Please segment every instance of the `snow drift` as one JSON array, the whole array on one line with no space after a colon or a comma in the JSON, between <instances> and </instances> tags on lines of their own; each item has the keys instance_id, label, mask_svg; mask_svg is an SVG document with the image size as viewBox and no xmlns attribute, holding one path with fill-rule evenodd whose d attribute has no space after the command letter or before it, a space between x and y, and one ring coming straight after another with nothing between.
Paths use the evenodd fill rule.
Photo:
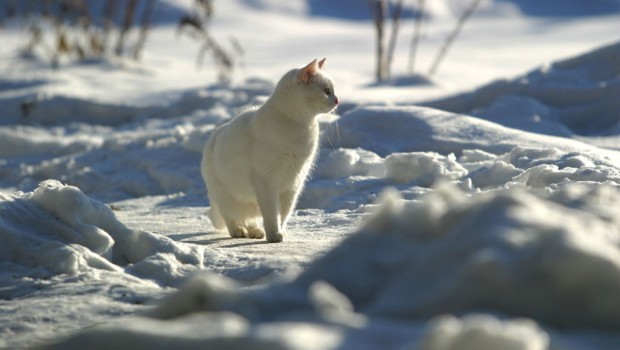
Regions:
<instances>
[{"instance_id":1,"label":"snow drift","mask_svg":"<svg viewBox=\"0 0 620 350\"><path fill-rule=\"evenodd\" d=\"M479 88L471 92L424 103L424 105L448 111L473 115L512 127L554 135L569 136L571 132L584 135L598 134L613 135L618 134L620 117L620 60L620 41L576 57L558 61L511 80L499 80Z\"/></svg>"},{"instance_id":2,"label":"snow drift","mask_svg":"<svg viewBox=\"0 0 620 350\"><path fill-rule=\"evenodd\" d=\"M396 152L433 151L445 154L454 153L458 155L465 149L478 149L497 154L507 152L518 146L527 146L543 148L555 147L568 151L586 151L591 150L595 153L604 153L604 150L570 139L546 135L503 126L493 121L489 121L467 115L451 113L431 108L408 106L363 106L345 113L338 121L339 131L338 137L330 137L337 146L348 148L360 147L383 156ZM617 156L616 152L609 152L609 155Z\"/></svg>"},{"instance_id":3,"label":"snow drift","mask_svg":"<svg viewBox=\"0 0 620 350\"><path fill-rule=\"evenodd\" d=\"M293 285L304 290L316 280L326 281L349 298L357 311L376 316L411 319L425 318L442 313L456 313L479 308L497 310L507 314L528 317L561 327L620 328L620 319L614 311L620 280L620 251L618 245L620 229L613 204L620 199L620 192L616 187L596 186L572 186L550 195L540 197L520 190L493 192L467 197L455 190L444 188L428 195L423 202L402 203L394 199L358 233L308 268ZM348 280L342 276L357 276Z\"/></svg>"},{"instance_id":4,"label":"snow drift","mask_svg":"<svg viewBox=\"0 0 620 350\"><path fill-rule=\"evenodd\" d=\"M64 185L53 179L41 183L33 192L14 195L0 194L0 233L3 243L0 249L0 258L4 262L8 262L30 268L45 276L60 274L72 274L92 268L121 272L125 266L127 272L169 283L191 270L198 269L203 266L204 253L202 247L175 242L167 237L143 231L129 229L116 219L112 210L102 203L89 198L76 187Z\"/></svg>"},{"instance_id":5,"label":"snow drift","mask_svg":"<svg viewBox=\"0 0 620 350\"><path fill-rule=\"evenodd\" d=\"M333 148L324 148L316 166L316 173L306 187L298 205L302 208L318 208L328 211L359 208L374 200L382 188L395 185L406 199L417 199L438 183L451 182L467 192L474 192L516 187L548 191L576 183L599 183L620 184L620 156L617 152L596 147L574 140L537 134L510 128L469 116L420 107L365 106L346 112L337 122L337 127L326 127L324 137Z\"/></svg>"},{"instance_id":6,"label":"snow drift","mask_svg":"<svg viewBox=\"0 0 620 350\"><path fill-rule=\"evenodd\" d=\"M256 346L295 349L316 348L316 344L290 343L290 335L299 332L298 339L322 340L317 335L325 325L332 325L327 337L332 343L322 344L324 349L356 344L355 331L365 330L369 334L385 320L397 320L415 327L425 320L434 319L427 329L412 338L388 341L389 347L409 345L413 349L460 349L461 344L482 350L502 348L519 349L548 349L549 338L562 339L564 332L580 329L620 329L620 318L616 311L620 306L617 296L620 291L620 225L614 204L620 201L620 189L605 185L578 185L568 187L551 194L536 194L517 189L467 195L453 186L442 187L424 197L424 201L404 201L392 192L385 195L375 215L356 233L313 263L292 282L251 291L243 291L231 281L215 275L201 275L149 313L150 317L135 318L124 323L93 328L50 348L96 344L99 348L140 349L139 344L152 344L154 333L162 344L178 339L192 348L216 344L239 348L255 341ZM377 348L386 345L381 337L367 336L364 348ZM208 330L217 321L224 329L219 334ZM205 332L195 332L195 326L203 324ZM548 325L561 331L548 332ZM464 315L445 318L444 314Z\"/></svg>"}]
</instances>

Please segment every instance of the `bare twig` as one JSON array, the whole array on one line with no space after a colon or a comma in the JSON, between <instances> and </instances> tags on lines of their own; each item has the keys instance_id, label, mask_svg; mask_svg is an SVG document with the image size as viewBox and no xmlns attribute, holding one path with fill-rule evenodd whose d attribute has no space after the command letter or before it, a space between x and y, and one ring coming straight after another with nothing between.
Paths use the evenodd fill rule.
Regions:
<instances>
[{"instance_id":1,"label":"bare twig","mask_svg":"<svg viewBox=\"0 0 620 350\"><path fill-rule=\"evenodd\" d=\"M107 0L103 8L103 31L101 39L101 46L104 48L108 46L108 41L110 33L114 26L114 16L117 10L117 0Z\"/></svg>"},{"instance_id":2,"label":"bare twig","mask_svg":"<svg viewBox=\"0 0 620 350\"><path fill-rule=\"evenodd\" d=\"M415 62L417 54L417 49L421 36L421 32L422 24L424 17L425 4L425 0L417 0L417 5L416 9L417 13L416 17L414 21L414 29L410 46L409 58L408 71L410 75L413 75L415 68Z\"/></svg>"},{"instance_id":3,"label":"bare twig","mask_svg":"<svg viewBox=\"0 0 620 350\"><path fill-rule=\"evenodd\" d=\"M185 16L179 21L177 33L184 33L186 29L190 30L186 33L200 42L200 48L197 55L197 67L200 69L207 53L210 53L217 66L220 80L225 81L229 80L230 75L235 67L235 63L231 54L224 49L222 45L213 37L208 29L208 25L213 13L212 0L195 0L193 13ZM238 43L239 42L235 42L237 46L233 45L235 51L239 56L243 50Z\"/></svg>"},{"instance_id":4,"label":"bare twig","mask_svg":"<svg viewBox=\"0 0 620 350\"><path fill-rule=\"evenodd\" d=\"M101 2L101 21L94 20L89 10L89 0L42 0L38 1L8 0L0 0L0 23L5 17L14 16L30 27L30 34L23 50L29 54L42 56L44 60L51 61L52 67L58 67L62 59L80 60L95 57L103 57L107 55L128 56L134 59L139 59L143 50L152 24L151 19L154 9L157 4L157 0L105 0ZM198 56L200 64L207 53L213 58L221 77L230 75L236 63L234 59L244 53L238 42L233 41L232 54L228 53L209 31L208 24L213 14L213 0L194 0L193 14L180 19L179 29L190 29L194 39L200 40L201 47ZM52 27L53 31L42 29ZM127 40L131 37L132 41Z\"/></svg>"},{"instance_id":5,"label":"bare twig","mask_svg":"<svg viewBox=\"0 0 620 350\"><path fill-rule=\"evenodd\" d=\"M137 3L137 0L128 0L127 5L126 3L123 23L121 27L121 31L119 35L115 50L115 53L119 56L123 55L123 50L126 36L133 23L134 15Z\"/></svg>"},{"instance_id":6,"label":"bare twig","mask_svg":"<svg viewBox=\"0 0 620 350\"><path fill-rule=\"evenodd\" d=\"M398 0L393 11L392 16L392 24L390 37L385 59L384 66L385 64L385 78L389 78L395 49L397 40L400 23L400 19L402 11L403 0Z\"/></svg>"},{"instance_id":7,"label":"bare twig","mask_svg":"<svg viewBox=\"0 0 620 350\"><path fill-rule=\"evenodd\" d=\"M452 44L462 29L464 25L468 18L472 15L479 4L482 0L472 0L469 6L461 15L454 29L445 40L442 46L434 60L428 74L429 76L434 75L439 65L443 59L447 52L449 48Z\"/></svg>"},{"instance_id":8,"label":"bare twig","mask_svg":"<svg viewBox=\"0 0 620 350\"><path fill-rule=\"evenodd\" d=\"M140 34L137 42L134 49L133 56L134 60L139 60L141 53L147 38L148 32L150 28L150 18L152 14L155 2L152 0L148 0L141 19L141 25Z\"/></svg>"},{"instance_id":9,"label":"bare twig","mask_svg":"<svg viewBox=\"0 0 620 350\"><path fill-rule=\"evenodd\" d=\"M385 65L384 46L384 18L387 5L385 0L369 0L369 4L373 17L375 26L376 38L376 77L377 81L381 81L385 79L387 74Z\"/></svg>"}]
</instances>

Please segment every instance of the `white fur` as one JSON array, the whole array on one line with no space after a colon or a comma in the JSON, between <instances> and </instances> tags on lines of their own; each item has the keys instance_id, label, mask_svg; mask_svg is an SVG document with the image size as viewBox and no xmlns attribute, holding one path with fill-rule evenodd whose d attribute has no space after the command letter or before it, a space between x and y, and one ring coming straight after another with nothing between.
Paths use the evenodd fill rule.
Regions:
<instances>
[{"instance_id":1,"label":"white fur","mask_svg":"<svg viewBox=\"0 0 620 350\"><path fill-rule=\"evenodd\" d=\"M291 70L282 77L273 93L263 106L246 111L217 129L206 144L203 154L201 169L207 188L211 207L208 215L217 230L227 229L232 237L262 238L266 234L268 242L280 242L284 239L286 226L314 160L318 144L319 128L316 115L333 110L338 103L331 79L320 69L324 61L314 61L303 68ZM330 95L324 90L329 89Z\"/></svg>"}]
</instances>

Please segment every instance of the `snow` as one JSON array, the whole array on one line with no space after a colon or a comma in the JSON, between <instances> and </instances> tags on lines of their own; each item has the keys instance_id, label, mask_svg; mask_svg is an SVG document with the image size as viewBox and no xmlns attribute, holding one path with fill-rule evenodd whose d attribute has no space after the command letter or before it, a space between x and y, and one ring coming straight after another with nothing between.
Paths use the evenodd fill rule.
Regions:
<instances>
[{"instance_id":1,"label":"snow","mask_svg":"<svg viewBox=\"0 0 620 350\"><path fill-rule=\"evenodd\" d=\"M487 350L494 349L619 349L620 231L617 204L620 200L619 80L620 50L616 32L620 3L614 0L555 2L484 0L435 77L404 75L410 20L404 20L391 81L373 83L373 32L365 5L351 8L352 2L244 0L217 2L212 30L219 39L233 34L247 50L231 83L215 83L216 72L195 70L196 47L186 38L176 40L173 15L188 9L187 0L164 0L161 4L141 63L107 59L86 64L68 63L52 72L44 62L15 55L21 35L12 27L0 28L0 220L0 347L58 349L202 349L206 348ZM290 224L288 240L280 244L232 238L214 230L205 213L209 205L199 170L202 148L215 128L244 110L265 100L281 73L325 55L341 104L335 114L321 116L321 151ZM423 68L467 1L429 2L418 64Z\"/></svg>"},{"instance_id":2,"label":"snow","mask_svg":"<svg viewBox=\"0 0 620 350\"><path fill-rule=\"evenodd\" d=\"M502 124L523 129L553 134L552 123L559 123L569 130L560 129L560 136L568 136L568 130L578 134L604 133L611 129L612 134L618 126L618 116L616 112L619 103L617 97L620 92L619 68L617 63L620 56L620 43L614 43L576 57L556 62L548 67L539 68L524 75L510 80L499 80L471 92L427 103L429 106L455 112L468 112L486 119L495 120ZM592 114L597 116L593 121Z\"/></svg>"},{"instance_id":3,"label":"snow","mask_svg":"<svg viewBox=\"0 0 620 350\"><path fill-rule=\"evenodd\" d=\"M190 246L175 242L167 237L142 231L131 230L116 219L111 209L101 202L91 199L82 193L77 187L64 185L55 180L45 180L31 193L8 196L3 195L3 220L2 235L4 240L2 255L6 261L26 267L43 267L51 274L72 274L92 268L121 272L120 266L132 265L128 272L139 272L141 277L154 279L166 283L193 269L202 268L204 255L202 247Z\"/></svg>"},{"instance_id":4,"label":"snow","mask_svg":"<svg viewBox=\"0 0 620 350\"><path fill-rule=\"evenodd\" d=\"M520 350L534 350L547 349L549 345L549 337L535 325L525 320L509 321L499 321L495 318L484 315L472 315L460 320L451 316L443 316L433 320L418 349L434 349L438 350L461 349L492 349L496 348Z\"/></svg>"},{"instance_id":5,"label":"snow","mask_svg":"<svg viewBox=\"0 0 620 350\"><path fill-rule=\"evenodd\" d=\"M452 153L447 156L443 156L436 153L413 152L411 153L394 153L387 156L385 160L386 168L386 178L397 183L407 183L416 180L421 187L429 187L439 179L450 180L458 179L467 173L467 170L457 163L455 157Z\"/></svg>"}]
</instances>

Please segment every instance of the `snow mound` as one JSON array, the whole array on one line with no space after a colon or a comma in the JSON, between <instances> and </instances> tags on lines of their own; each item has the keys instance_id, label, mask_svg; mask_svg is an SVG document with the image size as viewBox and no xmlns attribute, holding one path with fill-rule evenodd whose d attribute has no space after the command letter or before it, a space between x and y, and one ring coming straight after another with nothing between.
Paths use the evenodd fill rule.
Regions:
<instances>
[{"instance_id":1,"label":"snow mound","mask_svg":"<svg viewBox=\"0 0 620 350\"><path fill-rule=\"evenodd\" d=\"M82 152L92 148L100 147L103 142L100 137L79 135L71 135L60 129L51 129L44 130L37 128L26 126L13 126L0 129L0 157L10 157L39 155L61 155Z\"/></svg>"},{"instance_id":2,"label":"snow mound","mask_svg":"<svg viewBox=\"0 0 620 350\"><path fill-rule=\"evenodd\" d=\"M468 176L472 181L474 187L483 189L503 187L521 186L529 188L549 190L561 186L583 182L606 183L620 185L620 170L613 162L586 152L564 152L554 148L515 147L513 150L492 160L470 161L465 154L460 161L469 171Z\"/></svg>"},{"instance_id":3,"label":"snow mound","mask_svg":"<svg viewBox=\"0 0 620 350\"><path fill-rule=\"evenodd\" d=\"M496 123L465 115L446 112L426 107L400 106L363 106L345 113L338 121L340 137L334 141L335 147L352 148L360 148L374 152L383 157L396 152L409 152L432 151L444 154L455 153L458 157L464 149L477 149L496 154L505 153L518 146L527 146L545 148L555 147L567 151L585 151L590 150L602 153L600 149L575 140L532 133L503 126Z\"/></svg>"},{"instance_id":4,"label":"snow mound","mask_svg":"<svg viewBox=\"0 0 620 350\"><path fill-rule=\"evenodd\" d=\"M289 322L278 324L265 324L253 325L241 316L231 313L220 313L186 315L172 322L142 318L133 318L116 322L85 332L63 342L43 347L48 350L59 349L80 349L85 347L95 350L112 348L122 350L173 349L195 350L210 349L225 349L236 350L255 349L259 350L318 349L334 349L341 339L337 331L326 326L296 322Z\"/></svg>"},{"instance_id":5,"label":"snow mound","mask_svg":"<svg viewBox=\"0 0 620 350\"><path fill-rule=\"evenodd\" d=\"M573 58L566 59L532 71L522 76L509 80L499 80L470 92L425 103L424 105L448 111L474 115L511 127L553 135L568 136L571 132L582 135L601 134L618 134L620 117L618 113L620 106L620 41Z\"/></svg>"},{"instance_id":6,"label":"snow mound","mask_svg":"<svg viewBox=\"0 0 620 350\"><path fill-rule=\"evenodd\" d=\"M471 192L513 187L524 187L550 191L574 182L588 182L620 184L620 154L570 139L542 135L510 128L478 118L421 107L364 106L345 113L337 122L340 136L331 140L335 150L325 149L326 157L321 157L317 163L317 177L308 183L300 201L300 208L321 208L327 210L354 209L376 198L377 189L392 185L397 187L407 199L416 199L437 182L454 182L462 189ZM365 161L357 157L363 153ZM333 166L336 161L341 167Z\"/></svg>"},{"instance_id":7,"label":"snow mound","mask_svg":"<svg viewBox=\"0 0 620 350\"><path fill-rule=\"evenodd\" d=\"M410 153L394 153L385 158L386 170L386 178L394 181L398 183L406 183L415 180L423 187L429 187L439 179L452 180L457 179L467 174L467 170L457 163L454 154L447 156L443 156L439 154L430 152L414 152Z\"/></svg>"},{"instance_id":8,"label":"snow mound","mask_svg":"<svg viewBox=\"0 0 620 350\"><path fill-rule=\"evenodd\" d=\"M317 280L326 281L350 299L356 310L365 314L384 317L414 319L431 317L438 314L463 312L472 309L490 309L517 316L528 317L561 327L586 327L620 328L620 319L613 309L619 306L615 296L620 290L620 221L614 214L613 203L620 200L620 191L613 186L589 185L567 187L550 196L538 196L521 190L495 191L467 197L454 188L442 188L428 195L423 202L404 202L391 197L379 214L360 231L307 269L294 284L303 290Z\"/></svg>"},{"instance_id":9,"label":"snow mound","mask_svg":"<svg viewBox=\"0 0 620 350\"><path fill-rule=\"evenodd\" d=\"M374 153L360 148L356 149L347 149L341 148L336 150L324 149L321 153L321 158L318 162L316 173L311 176L315 179L321 179L328 178L333 179L352 176L363 176L382 177L385 173L385 167L383 159Z\"/></svg>"},{"instance_id":10,"label":"snow mound","mask_svg":"<svg viewBox=\"0 0 620 350\"><path fill-rule=\"evenodd\" d=\"M489 315L480 314L467 316L461 319L451 316L441 316L432 320L421 341L415 349L420 350L491 350L495 349L512 350L541 350L548 349L549 343L549 336L538 328L536 324L527 320L501 321L494 317Z\"/></svg>"},{"instance_id":11,"label":"snow mound","mask_svg":"<svg viewBox=\"0 0 620 350\"><path fill-rule=\"evenodd\" d=\"M113 126L129 122L137 115L144 112L143 108L92 101L74 97L66 96L27 93L19 96L2 99L3 106L2 110L5 116L0 124L7 125L25 123L48 125L59 125L74 122L88 121L93 124Z\"/></svg>"},{"instance_id":12,"label":"snow mound","mask_svg":"<svg viewBox=\"0 0 620 350\"><path fill-rule=\"evenodd\" d=\"M543 325L564 329L620 329L620 318L616 311L620 306L620 223L613 205L620 200L620 189L605 185L580 185L567 187L550 195L514 189L467 195L453 186L444 186L429 194L420 202L404 201L394 192L388 192L382 199L382 204L361 229L313 263L292 282L245 291L223 277L202 274L149 314L160 321L141 318L133 322L93 328L59 344L96 344L129 348L140 340L149 341L153 330L167 328L167 332L157 332L162 342L188 338L208 344L229 336L207 332L193 333L195 328L186 326L189 318L206 326L225 316L240 329L247 327L239 339L261 339L262 330L268 327L291 349L305 349L308 345L285 343L291 334L284 331L286 327L306 329L311 336L325 324L340 325L331 329L332 349L341 344L354 345L355 331L362 329L369 334L386 319L414 323L432 319L428 328L409 343L389 344L395 347L407 345L413 349L547 349L550 337L561 337L561 331L548 332ZM367 348L377 348L386 337L365 340ZM478 315L482 311L507 315L505 321L490 315ZM140 330L130 324L150 324L152 328ZM445 317L444 314L462 314L464 318Z\"/></svg>"},{"instance_id":13,"label":"snow mound","mask_svg":"<svg viewBox=\"0 0 620 350\"><path fill-rule=\"evenodd\" d=\"M40 274L72 274L92 268L121 272L125 266L125 271L149 278L168 283L192 270L202 268L204 253L201 247L174 242L167 237L128 228L117 220L112 210L102 203L86 196L79 188L62 184L55 180L48 180L41 183L33 192L10 195L0 194L0 233L3 243L0 249L0 256L3 261L25 266L34 270L39 269Z\"/></svg>"}]
</instances>

